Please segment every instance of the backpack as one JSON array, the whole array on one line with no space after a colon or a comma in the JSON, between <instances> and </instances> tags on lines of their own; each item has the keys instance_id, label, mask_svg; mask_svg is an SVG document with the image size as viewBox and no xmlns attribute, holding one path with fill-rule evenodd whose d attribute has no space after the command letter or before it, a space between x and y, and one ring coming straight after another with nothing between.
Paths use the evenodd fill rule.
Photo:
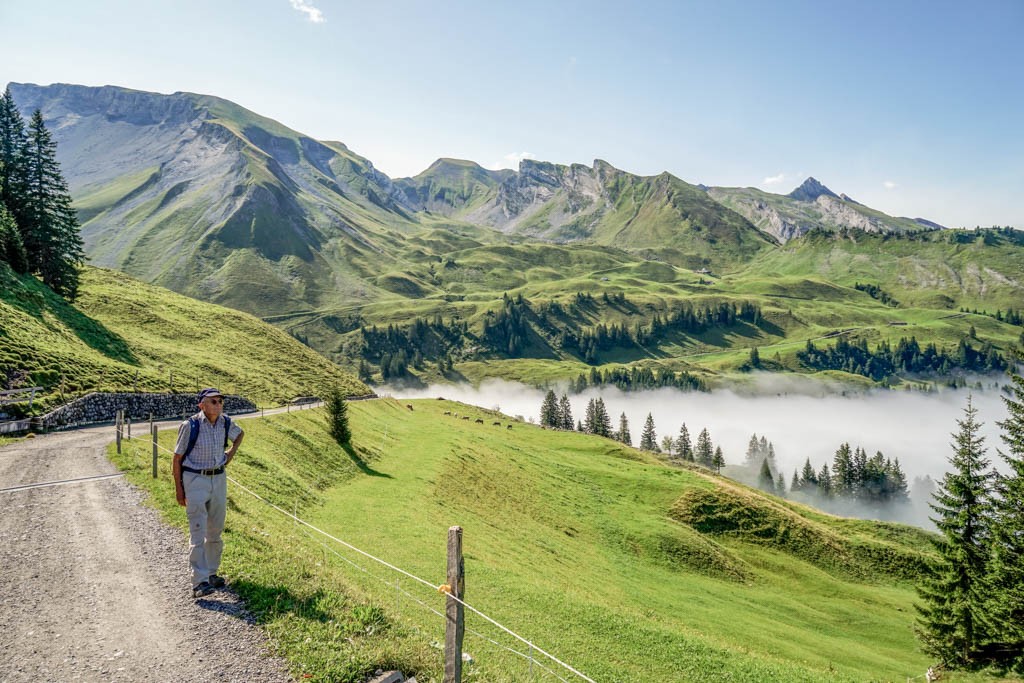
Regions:
<instances>
[{"instance_id":1,"label":"backpack","mask_svg":"<svg viewBox=\"0 0 1024 683\"><path fill-rule=\"evenodd\" d=\"M188 442L182 459L184 460L193 450L198 439L200 424L199 420L195 415L188 419L190 431ZM231 426L231 418L223 414L225 431L224 444L225 450L228 445L228 436Z\"/></svg>"}]
</instances>

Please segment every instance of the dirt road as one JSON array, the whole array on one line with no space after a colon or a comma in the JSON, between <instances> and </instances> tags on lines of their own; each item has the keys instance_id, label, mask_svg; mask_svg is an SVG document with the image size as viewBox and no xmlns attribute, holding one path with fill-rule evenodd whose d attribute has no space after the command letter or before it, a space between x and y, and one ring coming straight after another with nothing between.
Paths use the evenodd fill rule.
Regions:
<instances>
[{"instance_id":1,"label":"dirt road","mask_svg":"<svg viewBox=\"0 0 1024 683\"><path fill-rule=\"evenodd\" d=\"M221 591L197 602L191 598L187 558L187 539L181 530L162 524L155 511L141 504L142 495L120 477L31 490L0 492L0 681L291 681L282 661L268 656L266 638L230 591ZM103 453L114 431L109 427L46 435L0 448L0 488L116 472Z\"/></svg>"}]
</instances>

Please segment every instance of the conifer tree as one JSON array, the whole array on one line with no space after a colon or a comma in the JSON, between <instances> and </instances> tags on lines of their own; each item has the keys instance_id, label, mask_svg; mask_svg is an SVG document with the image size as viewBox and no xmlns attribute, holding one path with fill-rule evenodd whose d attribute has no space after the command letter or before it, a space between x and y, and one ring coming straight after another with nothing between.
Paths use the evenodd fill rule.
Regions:
<instances>
[{"instance_id":1,"label":"conifer tree","mask_svg":"<svg viewBox=\"0 0 1024 683\"><path fill-rule=\"evenodd\" d=\"M775 484L771 469L769 465L767 457L765 457L762 461L758 479L758 487L765 491L775 493Z\"/></svg>"},{"instance_id":2,"label":"conifer tree","mask_svg":"<svg viewBox=\"0 0 1024 683\"><path fill-rule=\"evenodd\" d=\"M745 462L748 467L756 466L757 462L764 457L764 455L761 450L757 434L753 433L749 441L745 456Z\"/></svg>"},{"instance_id":3,"label":"conifer tree","mask_svg":"<svg viewBox=\"0 0 1024 683\"><path fill-rule=\"evenodd\" d=\"M657 440L653 418L650 412L646 419L642 433L640 443L640 449L650 451L657 451Z\"/></svg>"},{"instance_id":4,"label":"conifer tree","mask_svg":"<svg viewBox=\"0 0 1024 683\"><path fill-rule=\"evenodd\" d=\"M574 421L571 409L571 405L568 396L563 393L560 400L559 405L560 428L571 432L574 428Z\"/></svg>"},{"instance_id":5,"label":"conifer tree","mask_svg":"<svg viewBox=\"0 0 1024 683\"><path fill-rule=\"evenodd\" d=\"M583 431L589 434L596 434L596 399L591 398L588 402L583 422Z\"/></svg>"},{"instance_id":6,"label":"conifer tree","mask_svg":"<svg viewBox=\"0 0 1024 683\"><path fill-rule=\"evenodd\" d=\"M703 428L698 436L695 453L695 459L698 463L710 468L713 460L714 448L707 428Z\"/></svg>"},{"instance_id":7,"label":"conifer tree","mask_svg":"<svg viewBox=\"0 0 1024 683\"><path fill-rule=\"evenodd\" d=\"M818 484L818 477L808 457L801 473L801 490L808 491L815 491Z\"/></svg>"},{"instance_id":8,"label":"conifer tree","mask_svg":"<svg viewBox=\"0 0 1024 683\"><path fill-rule=\"evenodd\" d=\"M557 398L553 390L548 390L543 400L540 412L540 422L541 426L552 428L561 428L561 422Z\"/></svg>"},{"instance_id":9,"label":"conifer tree","mask_svg":"<svg viewBox=\"0 0 1024 683\"><path fill-rule=\"evenodd\" d=\"M0 202L6 205L17 225L21 226L25 218L25 199L27 176L25 165L25 154L28 144L24 121L14 102L13 97L8 86L0 100Z\"/></svg>"},{"instance_id":10,"label":"conifer tree","mask_svg":"<svg viewBox=\"0 0 1024 683\"><path fill-rule=\"evenodd\" d=\"M620 417L620 426L617 435L618 440L623 443L630 446L632 445L632 441L627 417L625 413L623 412Z\"/></svg>"},{"instance_id":11,"label":"conifer tree","mask_svg":"<svg viewBox=\"0 0 1024 683\"><path fill-rule=\"evenodd\" d=\"M838 497L842 497L846 496L853 491L853 463L849 443L843 443L836 452L834 457L832 471L832 493Z\"/></svg>"},{"instance_id":12,"label":"conifer tree","mask_svg":"<svg viewBox=\"0 0 1024 683\"><path fill-rule=\"evenodd\" d=\"M692 462L694 461L694 456L693 449L689 432L685 423L683 423L680 429L680 434L677 440L677 453L682 460Z\"/></svg>"},{"instance_id":13,"label":"conifer tree","mask_svg":"<svg viewBox=\"0 0 1024 683\"><path fill-rule=\"evenodd\" d=\"M720 446L717 446L714 453L712 460L712 466L716 472L716 473L720 473L722 468L726 465L723 452Z\"/></svg>"},{"instance_id":14,"label":"conifer tree","mask_svg":"<svg viewBox=\"0 0 1024 683\"><path fill-rule=\"evenodd\" d=\"M1008 418L998 423L1001 430L1001 439L1005 448L997 451L1006 464L1005 474L997 479L998 496L994 499L995 511L992 531L991 558L988 581L990 599L988 609L993 625L993 639L1011 646L1006 648L1008 663L1019 672L1024 673L1024 377L1011 371L1011 395L1002 397L1008 412Z\"/></svg>"},{"instance_id":15,"label":"conifer tree","mask_svg":"<svg viewBox=\"0 0 1024 683\"><path fill-rule=\"evenodd\" d=\"M595 402L594 413L594 433L600 436L607 437L612 437L612 429L611 420L606 408L603 398L598 397Z\"/></svg>"},{"instance_id":16,"label":"conifer tree","mask_svg":"<svg viewBox=\"0 0 1024 683\"><path fill-rule=\"evenodd\" d=\"M28 265L27 256L18 227L13 216L8 210L5 204L0 201L0 260L5 261L15 272L24 273L28 271Z\"/></svg>"},{"instance_id":17,"label":"conifer tree","mask_svg":"<svg viewBox=\"0 0 1024 683\"><path fill-rule=\"evenodd\" d=\"M79 275L78 269L84 259L77 215L71 204L71 198L56 159L56 145L45 125L40 111L36 110L31 119L25 158L26 183L24 223L19 222L32 270L39 272L44 283L56 292L72 300L77 294Z\"/></svg>"},{"instance_id":18,"label":"conifer tree","mask_svg":"<svg viewBox=\"0 0 1024 683\"><path fill-rule=\"evenodd\" d=\"M984 585L993 475L990 469L976 411L969 396L963 419L957 421L960 430L954 434L953 453L949 460L952 470L946 473L939 485L930 506L937 516L932 518L941 536L934 542L940 558L917 587L922 602L916 606L919 613L917 632L923 651L947 663L962 667L971 663L984 639Z\"/></svg>"},{"instance_id":19,"label":"conifer tree","mask_svg":"<svg viewBox=\"0 0 1024 683\"><path fill-rule=\"evenodd\" d=\"M823 464L818 476L817 486L819 495L824 498L828 498L832 496L832 477L827 463Z\"/></svg>"},{"instance_id":20,"label":"conifer tree","mask_svg":"<svg viewBox=\"0 0 1024 683\"><path fill-rule=\"evenodd\" d=\"M804 485L800 477L798 470L794 469L793 475L790 486L790 491L794 493L799 492L803 489Z\"/></svg>"},{"instance_id":21,"label":"conifer tree","mask_svg":"<svg viewBox=\"0 0 1024 683\"><path fill-rule=\"evenodd\" d=\"M351 430L348 423L347 406L342 392L338 387L333 387L328 392L325 402L328 417L329 429L332 436L338 444L344 446L351 442Z\"/></svg>"}]
</instances>

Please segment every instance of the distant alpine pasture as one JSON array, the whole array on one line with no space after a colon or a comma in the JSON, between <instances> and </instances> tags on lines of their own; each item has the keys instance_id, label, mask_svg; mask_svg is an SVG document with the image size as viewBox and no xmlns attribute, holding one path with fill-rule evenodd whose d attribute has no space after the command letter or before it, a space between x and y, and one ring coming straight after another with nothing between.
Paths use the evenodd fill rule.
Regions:
<instances>
[{"instance_id":1,"label":"distant alpine pasture","mask_svg":"<svg viewBox=\"0 0 1024 683\"><path fill-rule=\"evenodd\" d=\"M789 195L690 184L667 173L643 178L600 161L567 166L525 159L517 170L488 171L472 161L440 159L414 178L391 179L339 141L318 141L223 99L187 93L164 95L116 87L9 85L22 112L39 111L53 134L79 217L86 254L92 264L110 267L189 296L258 315L369 382L475 381L497 375L535 385L583 380L634 388L669 385L706 388L735 382L752 370L817 374L887 385L963 384L976 374L1002 371L1008 348L1020 339L1024 233L1008 228L944 229L928 219L890 217L810 178Z\"/></svg>"}]
</instances>

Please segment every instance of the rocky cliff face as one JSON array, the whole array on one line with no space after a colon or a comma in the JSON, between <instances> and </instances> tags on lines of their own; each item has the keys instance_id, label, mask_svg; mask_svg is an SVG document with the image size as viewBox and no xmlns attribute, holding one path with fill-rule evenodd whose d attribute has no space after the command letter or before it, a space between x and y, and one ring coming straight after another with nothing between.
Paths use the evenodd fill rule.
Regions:
<instances>
[{"instance_id":1,"label":"rocky cliff face","mask_svg":"<svg viewBox=\"0 0 1024 683\"><path fill-rule=\"evenodd\" d=\"M761 230L783 243L814 229L830 230L855 229L877 233L902 233L934 228L938 225L924 220L893 217L867 207L844 194L837 194L811 176L789 195L778 195L751 188L707 188L709 196L745 217Z\"/></svg>"}]
</instances>

